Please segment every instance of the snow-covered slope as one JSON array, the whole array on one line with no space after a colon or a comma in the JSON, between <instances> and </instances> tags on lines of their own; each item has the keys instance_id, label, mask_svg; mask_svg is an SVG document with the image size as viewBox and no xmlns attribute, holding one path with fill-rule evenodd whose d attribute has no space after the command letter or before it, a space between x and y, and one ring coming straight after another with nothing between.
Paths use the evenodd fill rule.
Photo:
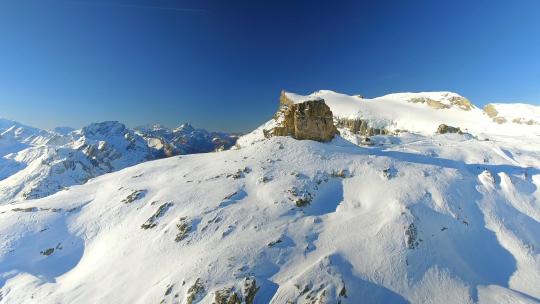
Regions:
<instances>
[{"instance_id":1,"label":"snow-covered slope","mask_svg":"<svg viewBox=\"0 0 540 304\"><path fill-rule=\"evenodd\" d=\"M0 204L15 200L44 197L70 186L83 183L91 178L137 164L149 160L173 155L191 153L213 151L218 146L209 135L217 134L231 141L221 148L229 148L237 139L224 133L210 133L203 130L195 130L191 133L184 133L178 137L160 137L160 141L163 145L174 147L166 154L147 139L155 133L130 130L120 123L111 121L91 124L79 130L69 132L69 128L64 127L54 131L46 131L28 127L12 121L0 121L1 126L7 126L0 139L0 151L6 153L0 156Z\"/></svg>"},{"instance_id":2,"label":"snow-covered slope","mask_svg":"<svg viewBox=\"0 0 540 304\"><path fill-rule=\"evenodd\" d=\"M212 303L233 296L264 303L540 303L540 156L538 139L514 137L503 141L481 141L467 135L450 134L426 136L405 133L398 136L375 137L381 146L359 147L338 137L329 143L295 140L288 137L275 137L259 141L237 150L175 157L148 162L100 177L43 199L0 207L0 302L7 303Z\"/></svg>"}]
</instances>

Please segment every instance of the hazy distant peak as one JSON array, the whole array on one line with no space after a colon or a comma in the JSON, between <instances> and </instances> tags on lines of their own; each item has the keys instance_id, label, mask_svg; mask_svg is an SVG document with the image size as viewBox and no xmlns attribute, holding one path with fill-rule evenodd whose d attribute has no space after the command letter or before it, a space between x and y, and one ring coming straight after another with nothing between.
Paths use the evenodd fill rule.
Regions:
<instances>
[{"instance_id":1,"label":"hazy distant peak","mask_svg":"<svg viewBox=\"0 0 540 304\"><path fill-rule=\"evenodd\" d=\"M101 135L118 134L122 134L126 132L126 128L125 125L117 121L103 121L105 122L92 123L86 126L81 129L81 133L84 135Z\"/></svg>"},{"instance_id":2,"label":"hazy distant peak","mask_svg":"<svg viewBox=\"0 0 540 304\"><path fill-rule=\"evenodd\" d=\"M55 127L52 131L61 135L66 135L76 130L76 129L71 127L65 126L58 126L60 127Z\"/></svg>"}]
</instances>

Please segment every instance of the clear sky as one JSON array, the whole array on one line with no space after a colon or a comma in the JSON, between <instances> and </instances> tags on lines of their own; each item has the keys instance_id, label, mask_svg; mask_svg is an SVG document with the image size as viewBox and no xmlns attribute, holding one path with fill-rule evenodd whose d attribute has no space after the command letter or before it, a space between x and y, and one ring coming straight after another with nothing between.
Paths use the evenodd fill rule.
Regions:
<instances>
[{"instance_id":1,"label":"clear sky","mask_svg":"<svg viewBox=\"0 0 540 304\"><path fill-rule=\"evenodd\" d=\"M283 89L305 94L321 89L374 97L393 92L446 90L460 93L478 105L494 101L540 103L540 1L454 1L416 0L398 1L385 0L361 1L232 1L111 0L0 0L0 116L43 128L65 125L80 127L94 121L117 120L132 126L156 122L172 127L188 120L195 126L215 130L248 131L271 117L277 107L279 91Z\"/></svg>"}]
</instances>

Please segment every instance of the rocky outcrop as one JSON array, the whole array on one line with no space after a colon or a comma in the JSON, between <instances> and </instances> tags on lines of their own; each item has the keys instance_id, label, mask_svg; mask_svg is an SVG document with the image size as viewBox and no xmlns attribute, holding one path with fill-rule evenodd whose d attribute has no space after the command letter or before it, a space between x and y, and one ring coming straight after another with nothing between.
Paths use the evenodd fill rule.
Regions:
<instances>
[{"instance_id":1,"label":"rocky outcrop","mask_svg":"<svg viewBox=\"0 0 540 304\"><path fill-rule=\"evenodd\" d=\"M495 122L499 124L503 124L503 123L507 122L506 118L498 116L498 112L495 107L495 106L491 104L487 104L483 109L486 114Z\"/></svg>"},{"instance_id":2,"label":"rocky outcrop","mask_svg":"<svg viewBox=\"0 0 540 304\"><path fill-rule=\"evenodd\" d=\"M379 128L371 127L367 120L359 119L350 119L340 118L336 120L336 124L338 128L345 128L351 131L352 133L364 136L385 135L389 134L390 132L383 128Z\"/></svg>"},{"instance_id":3,"label":"rocky outcrop","mask_svg":"<svg viewBox=\"0 0 540 304\"><path fill-rule=\"evenodd\" d=\"M264 131L265 137L278 136L290 136L296 139L303 140L313 140L325 142L333 139L335 135L339 133L333 121L333 115L330 109L325 103L323 99L316 98L296 103L288 98L286 94L282 92L280 98L280 107L274 117L276 125L270 129Z\"/></svg>"},{"instance_id":4,"label":"rocky outcrop","mask_svg":"<svg viewBox=\"0 0 540 304\"><path fill-rule=\"evenodd\" d=\"M498 113L498 112L495 107L495 106L491 104L488 104L484 106L484 112L491 118L497 117Z\"/></svg>"},{"instance_id":5,"label":"rocky outcrop","mask_svg":"<svg viewBox=\"0 0 540 304\"><path fill-rule=\"evenodd\" d=\"M474 106L469 100L463 97L459 96L450 96L446 95L444 100L445 102L441 100L437 100L426 97L418 97L410 99L409 102L416 103L424 103L431 107L435 109L448 109L456 106L461 109L467 111L471 110Z\"/></svg>"},{"instance_id":6,"label":"rocky outcrop","mask_svg":"<svg viewBox=\"0 0 540 304\"><path fill-rule=\"evenodd\" d=\"M508 117L503 117L505 116L500 115L499 111L497 111L496 106L493 104L488 104L484 106L483 110L485 114L489 117L495 122L499 124L502 124L511 121L511 122L516 124L531 125L536 125L540 124L540 122L530 118L520 117L515 117L516 114L513 115Z\"/></svg>"},{"instance_id":7,"label":"rocky outcrop","mask_svg":"<svg viewBox=\"0 0 540 304\"><path fill-rule=\"evenodd\" d=\"M462 132L459 127L457 127L449 126L445 124L440 124L437 130L438 135L439 134L454 133L462 134Z\"/></svg>"}]
</instances>

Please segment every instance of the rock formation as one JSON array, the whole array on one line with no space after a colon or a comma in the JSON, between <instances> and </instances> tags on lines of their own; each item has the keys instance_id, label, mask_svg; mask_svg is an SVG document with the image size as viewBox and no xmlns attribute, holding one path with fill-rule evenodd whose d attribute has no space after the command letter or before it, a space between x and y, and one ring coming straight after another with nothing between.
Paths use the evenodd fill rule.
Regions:
<instances>
[{"instance_id":1,"label":"rock formation","mask_svg":"<svg viewBox=\"0 0 540 304\"><path fill-rule=\"evenodd\" d=\"M445 124L440 124L437 130L438 135L439 134L454 133L462 134L462 132L459 127L457 127L449 126Z\"/></svg>"},{"instance_id":2,"label":"rock formation","mask_svg":"<svg viewBox=\"0 0 540 304\"><path fill-rule=\"evenodd\" d=\"M276 136L290 136L296 139L303 140L329 141L333 139L335 135L339 133L333 121L333 115L330 109L325 103L323 99L316 98L296 103L287 97L283 90L280 96L280 107L274 117L276 124L273 128L264 131L265 137Z\"/></svg>"},{"instance_id":3,"label":"rock formation","mask_svg":"<svg viewBox=\"0 0 540 304\"><path fill-rule=\"evenodd\" d=\"M359 119L350 119L340 118L335 121L338 128L345 128L351 131L352 133L357 134L364 136L385 135L389 134L390 132L383 128L379 128L371 127L367 120Z\"/></svg>"},{"instance_id":4,"label":"rock formation","mask_svg":"<svg viewBox=\"0 0 540 304\"><path fill-rule=\"evenodd\" d=\"M483 110L485 114L489 117L495 122L499 124L510 122L517 124L528 125L540 125L540 121L537 118L540 111L534 106L523 104L515 104L513 111L509 112L507 105L503 104L491 104L491 103L484 106ZM497 107L507 108L507 110L502 112L504 114L499 113Z\"/></svg>"},{"instance_id":5,"label":"rock formation","mask_svg":"<svg viewBox=\"0 0 540 304\"><path fill-rule=\"evenodd\" d=\"M504 117L500 117L498 116L498 112L495 107L495 106L491 104L488 104L484 106L484 112L495 122L499 124L501 124L507 122L507 121Z\"/></svg>"},{"instance_id":6,"label":"rock formation","mask_svg":"<svg viewBox=\"0 0 540 304\"><path fill-rule=\"evenodd\" d=\"M448 109L452 107L452 106L456 106L465 111L470 111L474 107L472 103L467 99L463 97L459 96L451 96L445 95L446 104L439 100L435 100L427 97L418 97L410 99L409 102L416 103L425 103L429 106L435 109Z\"/></svg>"}]
</instances>

